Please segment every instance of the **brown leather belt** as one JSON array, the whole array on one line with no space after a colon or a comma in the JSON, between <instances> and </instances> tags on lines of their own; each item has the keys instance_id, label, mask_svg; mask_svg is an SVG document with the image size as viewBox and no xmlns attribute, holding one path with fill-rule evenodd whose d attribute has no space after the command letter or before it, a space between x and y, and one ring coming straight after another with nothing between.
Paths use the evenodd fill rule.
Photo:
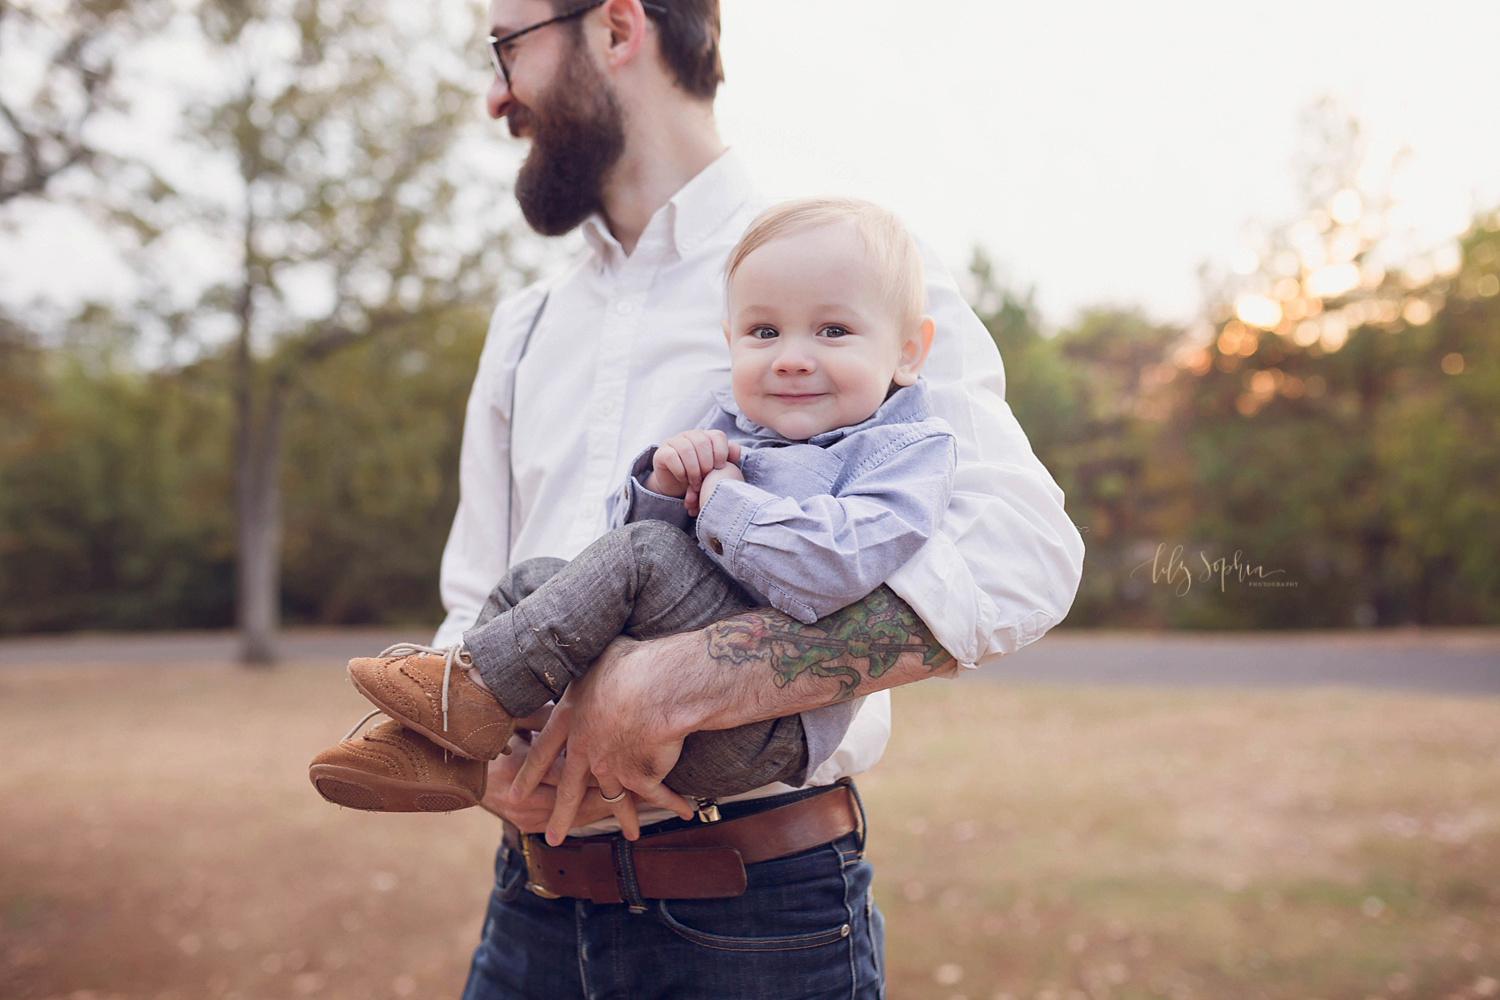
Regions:
<instances>
[{"instance_id":1,"label":"brown leather belt","mask_svg":"<svg viewBox=\"0 0 1500 1000\"><path fill-rule=\"evenodd\" d=\"M628 903L638 908L645 899L695 899L735 897L746 889L745 865L779 858L818 847L862 828L862 812L851 784L843 781L823 792L749 814L643 836L633 843L616 834L569 839L551 848L540 835L523 835L511 824L505 823L505 841L522 852L527 866L529 890L545 898L571 897L599 903Z\"/></svg>"}]
</instances>

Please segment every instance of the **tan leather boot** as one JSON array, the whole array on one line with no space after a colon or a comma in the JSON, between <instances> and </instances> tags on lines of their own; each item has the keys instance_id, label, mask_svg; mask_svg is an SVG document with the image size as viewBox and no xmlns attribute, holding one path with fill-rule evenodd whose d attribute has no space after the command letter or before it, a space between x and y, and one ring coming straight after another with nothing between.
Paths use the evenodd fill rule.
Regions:
<instances>
[{"instance_id":1,"label":"tan leather boot","mask_svg":"<svg viewBox=\"0 0 1500 1000\"><path fill-rule=\"evenodd\" d=\"M507 751L515 721L492 695L468 678L469 656L457 646L444 649L404 644L389 647L377 658L355 658L348 663L349 676L357 689L383 712L459 756L488 761Z\"/></svg>"},{"instance_id":2,"label":"tan leather boot","mask_svg":"<svg viewBox=\"0 0 1500 1000\"><path fill-rule=\"evenodd\" d=\"M310 763L309 778L321 796L335 804L363 810L397 812L445 812L474 806L484 797L488 769L486 763L457 756L393 721L381 724L363 735L355 735L368 717L344 741L316 755Z\"/></svg>"}]
</instances>

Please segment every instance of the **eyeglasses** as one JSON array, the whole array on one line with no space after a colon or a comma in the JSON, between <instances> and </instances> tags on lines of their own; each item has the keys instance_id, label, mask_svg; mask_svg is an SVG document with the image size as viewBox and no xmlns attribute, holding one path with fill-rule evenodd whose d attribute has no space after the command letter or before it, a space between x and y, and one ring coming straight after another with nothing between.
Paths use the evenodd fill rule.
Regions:
<instances>
[{"instance_id":1,"label":"eyeglasses","mask_svg":"<svg viewBox=\"0 0 1500 1000\"><path fill-rule=\"evenodd\" d=\"M509 69L507 63L506 49L517 39L546 26L578 17L604 4L608 0L591 0L553 17L500 37L492 35L488 36L488 48L491 65L505 83L508 90L510 88ZM668 12L666 8L654 3L643 3L642 8L659 15L664 15Z\"/></svg>"}]
</instances>

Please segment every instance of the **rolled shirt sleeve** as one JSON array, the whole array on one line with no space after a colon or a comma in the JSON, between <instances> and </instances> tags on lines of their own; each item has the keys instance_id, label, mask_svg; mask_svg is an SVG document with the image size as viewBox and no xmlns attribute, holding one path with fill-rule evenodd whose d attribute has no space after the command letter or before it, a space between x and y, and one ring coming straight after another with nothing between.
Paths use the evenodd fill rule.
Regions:
<instances>
[{"instance_id":1,"label":"rolled shirt sleeve","mask_svg":"<svg viewBox=\"0 0 1500 1000\"><path fill-rule=\"evenodd\" d=\"M643 484L653 469L652 462L657 447L653 446L642 452L634 461L625 485L609 499L609 524L612 529L641 520L658 520L689 531L691 519L687 513L683 499L663 495L650 490Z\"/></svg>"}]
</instances>

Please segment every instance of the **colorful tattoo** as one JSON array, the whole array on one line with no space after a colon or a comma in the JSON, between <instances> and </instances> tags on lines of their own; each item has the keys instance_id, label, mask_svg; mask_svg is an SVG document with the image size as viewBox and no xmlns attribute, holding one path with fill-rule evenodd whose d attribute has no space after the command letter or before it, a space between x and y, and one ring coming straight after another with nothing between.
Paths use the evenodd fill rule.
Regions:
<instances>
[{"instance_id":1,"label":"colorful tattoo","mask_svg":"<svg viewBox=\"0 0 1500 1000\"><path fill-rule=\"evenodd\" d=\"M839 680L840 688L835 700L856 697L865 678L879 678L894 666L903 653L919 653L929 672L940 669L953 661L914 611L888 588L882 585L862 600L808 626L770 608L731 617L708 628L708 652L711 658L735 664L760 663L774 670L776 684L781 688L805 674Z\"/></svg>"}]
</instances>

